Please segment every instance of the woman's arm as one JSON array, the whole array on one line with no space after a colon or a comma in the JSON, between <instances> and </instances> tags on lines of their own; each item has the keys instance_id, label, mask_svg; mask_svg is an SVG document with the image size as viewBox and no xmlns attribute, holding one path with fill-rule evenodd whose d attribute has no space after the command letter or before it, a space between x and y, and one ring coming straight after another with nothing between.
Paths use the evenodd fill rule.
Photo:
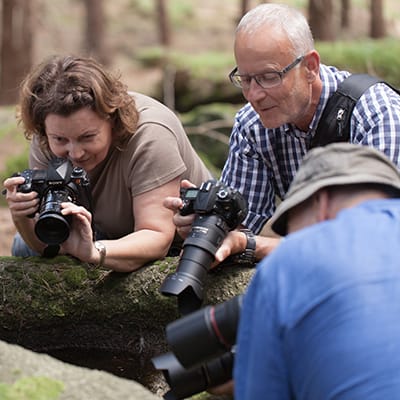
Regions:
<instances>
[{"instance_id":1,"label":"woman's arm","mask_svg":"<svg viewBox=\"0 0 400 400\"><path fill-rule=\"evenodd\" d=\"M116 240L100 240L106 250L104 265L116 271L123 272L134 271L150 261L165 257L173 240L175 233L175 226L172 219L174 213L163 206L163 201L166 196L179 196L179 177L161 186L139 195L134 198L132 204L135 222L134 232ZM69 238L62 246L62 251L72 255L86 262L98 264L100 260L100 254L91 239L91 214L83 208L67 202L62 214L74 214L73 229Z\"/></svg>"}]
</instances>

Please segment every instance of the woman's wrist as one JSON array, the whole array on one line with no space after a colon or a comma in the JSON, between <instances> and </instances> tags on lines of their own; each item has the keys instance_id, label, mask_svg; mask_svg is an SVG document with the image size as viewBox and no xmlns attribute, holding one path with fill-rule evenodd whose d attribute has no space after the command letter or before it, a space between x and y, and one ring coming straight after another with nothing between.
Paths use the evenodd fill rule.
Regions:
<instances>
[{"instance_id":1,"label":"woman's wrist","mask_svg":"<svg viewBox=\"0 0 400 400\"><path fill-rule=\"evenodd\" d=\"M97 252L98 256L98 260L95 264L100 268L104 266L106 254L107 253L105 245L100 241L95 241L94 244L94 246Z\"/></svg>"}]
</instances>

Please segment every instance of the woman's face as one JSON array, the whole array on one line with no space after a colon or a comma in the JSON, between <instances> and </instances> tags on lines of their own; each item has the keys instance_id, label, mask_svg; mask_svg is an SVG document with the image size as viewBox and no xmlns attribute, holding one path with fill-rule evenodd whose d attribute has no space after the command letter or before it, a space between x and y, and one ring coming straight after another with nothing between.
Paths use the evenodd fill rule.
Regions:
<instances>
[{"instance_id":1,"label":"woman's face","mask_svg":"<svg viewBox=\"0 0 400 400\"><path fill-rule=\"evenodd\" d=\"M112 129L110 121L101 118L93 111L87 108L83 108L67 116L55 114L49 114L45 119L45 128L50 150L58 157L66 158L70 159L73 164L82 168L89 172L105 159L112 144Z\"/></svg>"}]
</instances>

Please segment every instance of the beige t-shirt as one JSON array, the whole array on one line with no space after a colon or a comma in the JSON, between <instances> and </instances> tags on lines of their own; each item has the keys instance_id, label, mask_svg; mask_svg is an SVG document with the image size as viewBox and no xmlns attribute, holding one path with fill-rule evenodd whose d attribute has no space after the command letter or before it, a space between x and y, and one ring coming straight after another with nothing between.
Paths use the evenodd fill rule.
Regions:
<instances>
[{"instance_id":1,"label":"beige t-shirt","mask_svg":"<svg viewBox=\"0 0 400 400\"><path fill-rule=\"evenodd\" d=\"M134 219L132 205L132 199L137 195L158 187L179 176L192 182L197 185L206 180L211 178L211 175L193 148L179 120L171 110L156 100L139 93L131 93L135 100L139 115L138 130L133 134L124 150L111 149L106 159L89 174L92 195L95 229L105 234L110 239L117 239L134 231ZM46 169L49 159L40 149L36 140L32 140L30 156L30 168Z\"/></svg>"}]
</instances>

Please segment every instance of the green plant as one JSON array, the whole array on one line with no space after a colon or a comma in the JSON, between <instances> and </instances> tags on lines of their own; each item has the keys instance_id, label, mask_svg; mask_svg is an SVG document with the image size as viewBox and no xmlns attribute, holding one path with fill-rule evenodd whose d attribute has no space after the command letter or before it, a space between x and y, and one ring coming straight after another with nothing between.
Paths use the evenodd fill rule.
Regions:
<instances>
[{"instance_id":1,"label":"green plant","mask_svg":"<svg viewBox=\"0 0 400 400\"><path fill-rule=\"evenodd\" d=\"M64 389L64 385L62 382L45 377L42 377L24 377L18 380L13 384L0 383L0 398L3 400L57 400Z\"/></svg>"}]
</instances>

